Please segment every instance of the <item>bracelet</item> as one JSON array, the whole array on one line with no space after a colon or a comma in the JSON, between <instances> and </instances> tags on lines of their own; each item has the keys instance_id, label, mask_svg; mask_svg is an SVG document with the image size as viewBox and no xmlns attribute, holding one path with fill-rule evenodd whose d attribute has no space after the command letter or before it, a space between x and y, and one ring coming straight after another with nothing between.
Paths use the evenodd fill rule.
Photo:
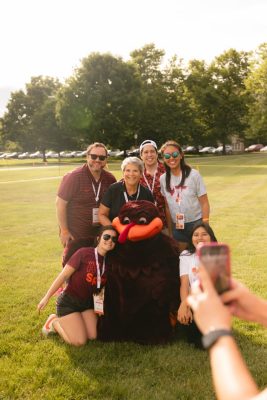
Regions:
<instances>
[{"instance_id":1,"label":"bracelet","mask_svg":"<svg viewBox=\"0 0 267 400\"><path fill-rule=\"evenodd\" d=\"M64 234L65 233L69 233L69 230L67 229L61 229L60 227L60 232Z\"/></svg>"},{"instance_id":2,"label":"bracelet","mask_svg":"<svg viewBox=\"0 0 267 400\"><path fill-rule=\"evenodd\" d=\"M202 218L202 221L205 222L209 222L209 218Z\"/></svg>"},{"instance_id":3,"label":"bracelet","mask_svg":"<svg viewBox=\"0 0 267 400\"><path fill-rule=\"evenodd\" d=\"M229 336L233 337L233 334L231 330L223 329L216 329L218 330L213 330L202 336L202 344L204 348L204 349L209 350L217 341L220 337L225 336Z\"/></svg>"}]
</instances>

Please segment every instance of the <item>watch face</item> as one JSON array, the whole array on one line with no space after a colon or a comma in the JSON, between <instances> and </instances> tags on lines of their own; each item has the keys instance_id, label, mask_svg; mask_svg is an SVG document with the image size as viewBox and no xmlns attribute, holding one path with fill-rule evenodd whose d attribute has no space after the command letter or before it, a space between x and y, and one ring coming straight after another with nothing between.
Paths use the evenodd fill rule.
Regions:
<instances>
[{"instance_id":1,"label":"watch face","mask_svg":"<svg viewBox=\"0 0 267 400\"><path fill-rule=\"evenodd\" d=\"M217 330L211 331L205 335L202 336L202 342L204 349L208 349L212 347L220 337L225 336L233 336L232 331L230 330L220 329L222 330Z\"/></svg>"}]
</instances>

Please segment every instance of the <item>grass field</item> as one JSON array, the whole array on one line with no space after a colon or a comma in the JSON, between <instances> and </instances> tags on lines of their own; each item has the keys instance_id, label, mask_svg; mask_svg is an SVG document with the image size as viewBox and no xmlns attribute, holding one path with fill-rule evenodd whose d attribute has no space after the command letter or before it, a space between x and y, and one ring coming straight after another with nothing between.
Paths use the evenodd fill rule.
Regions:
<instances>
[{"instance_id":1,"label":"grass field","mask_svg":"<svg viewBox=\"0 0 267 400\"><path fill-rule=\"evenodd\" d=\"M0 165L0 205L1 209L0 228L1 235L0 278L0 400L42 400L87 400L134 400L214 399L207 353L195 349L177 336L173 343L166 346L141 346L134 344L119 343L103 344L99 342L89 343L84 348L73 348L65 344L56 336L44 340L39 333L48 314L54 311L55 299L51 300L46 310L39 316L35 308L60 269L61 248L58 237L55 209L55 195L61 176L74 167L63 163L59 166L52 165L16 168L14 164ZM192 158L188 163L199 169L205 180L211 205L211 223L219 240L227 242L232 250L232 273L257 293L267 298L267 154L248 154L238 156ZM267 332L257 325L235 320L234 325L236 339L254 377L261 388L267 385ZM110 168L120 178L119 166L113 163Z\"/></svg>"}]
</instances>

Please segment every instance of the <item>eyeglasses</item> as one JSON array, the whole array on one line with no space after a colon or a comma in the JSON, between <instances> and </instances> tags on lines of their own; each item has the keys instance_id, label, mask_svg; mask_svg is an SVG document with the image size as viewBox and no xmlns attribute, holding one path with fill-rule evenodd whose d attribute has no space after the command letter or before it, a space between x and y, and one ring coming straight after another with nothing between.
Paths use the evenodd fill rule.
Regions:
<instances>
[{"instance_id":1,"label":"eyeglasses","mask_svg":"<svg viewBox=\"0 0 267 400\"><path fill-rule=\"evenodd\" d=\"M117 241L117 236L113 236L109 234L103 234L103 239L107 241L111 239L113 243L116 243Z\"/></svg>"},{"instance_id":2,"label":"eyeglasses","mask_svg":"<svg viewBox=\"0 0 267 400\"><path fill-rule=\"evenodd\" d=\"M96 160L99 159L101 161L106 161L104 160L108 157L103 155L90 154L89 152L88 156L90 156L92 160Z\"/></svg>"},{"instance_id":3,"label":"eyeglasses","mask_svg":"<svg viewBox=\"0 0 267 400\"><path fill-rule=\"evenodd\" d=\"M176 151L172 153L167 153L163 154L163 157L166 159L170 159L171 157L176 158L180 156L180 152L178 151Z\"/></svg>"}]
</instances>

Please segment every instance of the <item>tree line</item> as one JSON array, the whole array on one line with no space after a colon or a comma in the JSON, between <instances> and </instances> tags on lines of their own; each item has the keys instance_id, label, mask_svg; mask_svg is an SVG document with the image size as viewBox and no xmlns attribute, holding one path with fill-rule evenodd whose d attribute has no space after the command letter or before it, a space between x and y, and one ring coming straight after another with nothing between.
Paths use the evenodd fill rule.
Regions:
<instances>
[{"instance_id":1,"label":"tree line","mask_svg":"<svg viewBox=\"0 0 267 400\"><path fill-rule=\"evenodd\" d=\"M165 52L152 43L131 52L129 62L110 54L91 53L81 61L80 65L64 83L52 77L42 76L32 77L25 90L12 91L5 115L0 120L0 144L2 148L10 146L17 150L40 150L44 152L49 149L56 151L72 149L84 149L92 141L100 141L112 148L128 149L148 138L155 139L159 144L170 138L175 139L183 145L213 145L230 143L233 135L248 143L255 142L267 143L267 43L263 43L253 52L237 51L231 48L217 57L209 64L202 60L191 60L186 64L175 56L164 63Z\"/></svg>"}]
</instances>

